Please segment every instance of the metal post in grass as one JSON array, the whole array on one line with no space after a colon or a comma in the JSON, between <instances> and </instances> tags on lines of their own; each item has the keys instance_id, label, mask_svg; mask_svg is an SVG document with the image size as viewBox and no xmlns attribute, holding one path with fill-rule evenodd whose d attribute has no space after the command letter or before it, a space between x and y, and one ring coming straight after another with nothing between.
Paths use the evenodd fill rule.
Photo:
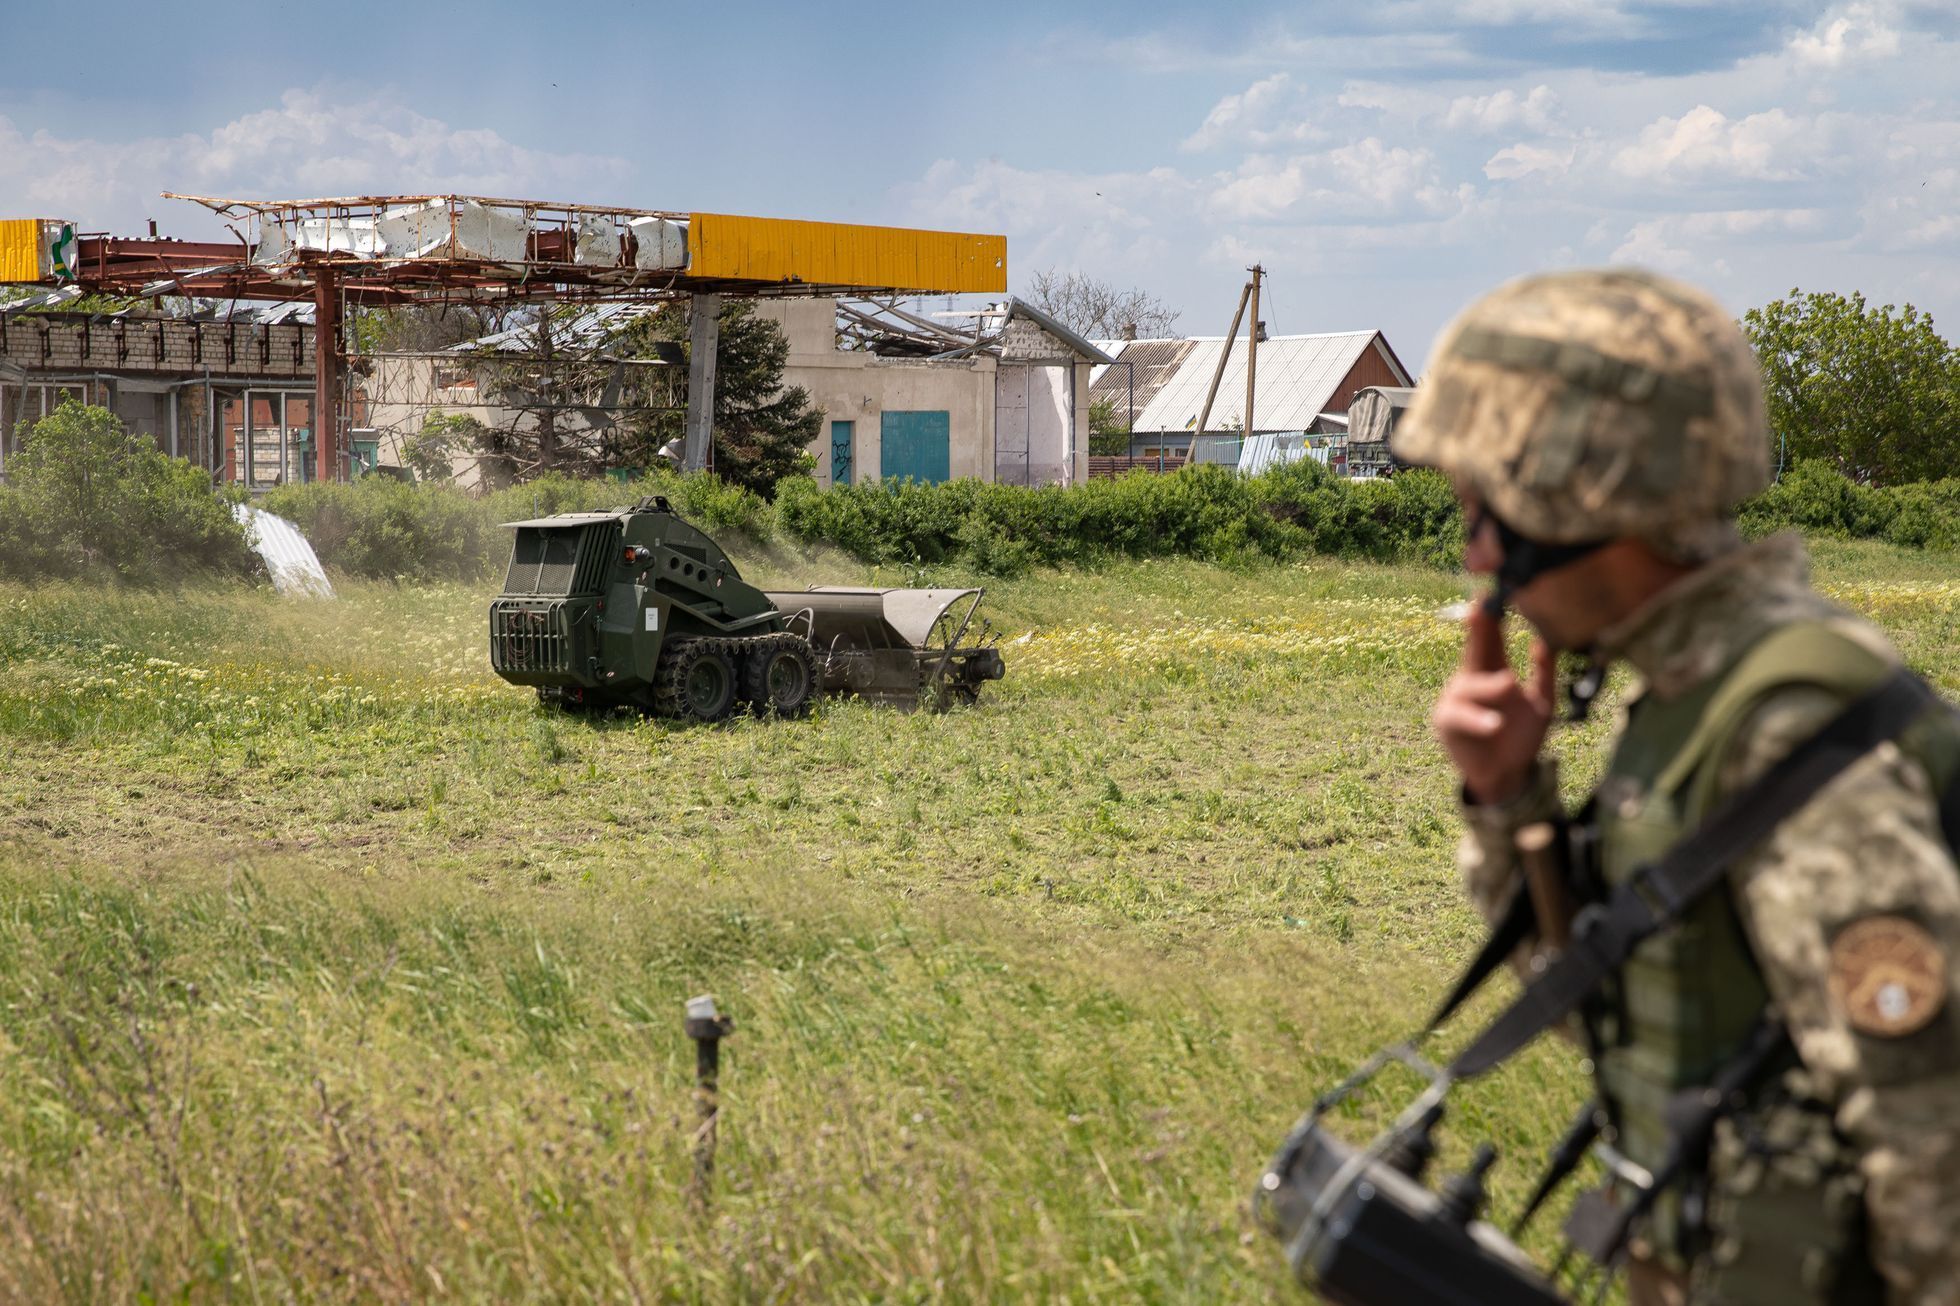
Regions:
<instances>
[{"instance_id":1,"label":"metal post in grass","mask_svg":"<svg viewBox=\"0 0 1960 1306\"><path fill-rule=\"evenodd\" d=\"M733 1031L733 1019L719 1014L714 995L705 994L688 999L686 1004L685 1033L696 1045L696 1076L695 1099L698 1121L693 1150L692 1201L704 1212L710 1204L719 1110L718 1098L719 1042Z\"/></svg>"}]
</instances>

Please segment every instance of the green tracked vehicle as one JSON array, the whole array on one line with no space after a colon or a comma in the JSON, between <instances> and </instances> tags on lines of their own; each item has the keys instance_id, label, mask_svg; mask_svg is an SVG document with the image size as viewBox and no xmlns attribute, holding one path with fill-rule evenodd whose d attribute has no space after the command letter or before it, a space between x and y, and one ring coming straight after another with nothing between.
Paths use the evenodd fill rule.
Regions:
<instances>
[{"instance_id":1,"label":"green tracked vehicle","mask_svg":"<svg viewBox=\"0 0 1960 1306\"><path fill-rule=\"evenodd\" d=\"M503 680L534 687L541 701L571 709L627 706L681 720L716 721L742 710L781 716L803 715L819 693L853 694L903 707L941 707L977 699L981 683L1004 675L1004 664L984 629L966 644L983 590L818 588L769 594L744 582L735 565L711 538L676 515L664 498L654 497L628 508L596 513L570 513L506 524L516 531L506 581L489 612L491 666Z\"/></svg>"}]
</instances>

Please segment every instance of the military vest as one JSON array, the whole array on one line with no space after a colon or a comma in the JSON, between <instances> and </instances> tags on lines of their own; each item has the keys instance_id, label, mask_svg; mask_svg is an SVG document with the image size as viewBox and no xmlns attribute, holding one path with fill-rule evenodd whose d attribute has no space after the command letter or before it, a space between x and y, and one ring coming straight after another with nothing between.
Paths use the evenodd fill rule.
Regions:
<instances>
[{"instance_id":1,"label":"military vest","mask_svg":"<svg viewBox=\"0 0 1960 1306\"><path fill-rule=\"evenodd\" d=\"M1653 1253L1677 1266L1706 1253L1696 1301L1881 1302L1884 1296L1865 1256L1855 1151L1836 1133L1828 1106L1784 1085L1802 1078L1788 1062L1768 1077L1739 1126L1756 1138L1778 1137L1785 1152L1801 1158L1787 1183L1755 1166L1750 1193L1707 1170L1657 1202L1646 1237ZM1676 1095L1705 1084L1739 1055L1770 998L1730 893L1705 896L1676 926L1645 940L1591 1004L1587 1017L1598 1085L1622 1155L1651 1170L1660 1164L1671 1138L1667 1108ZM1821 621L1778 627L1748 648L1723 671L1672 700L1649 695L1635 703L1595 800L1599 879L1609 892L1699 826L1719 796L1716 781L1735 732L1770 692L1793 685L1817 686L1847 702L1879 683L1892 669L1877 655ZM1900 737L1899 746L1926 766L1940 793L1960 769L1960 737L1945 714L1929 714Z\"/></svg>"}]
</instances>

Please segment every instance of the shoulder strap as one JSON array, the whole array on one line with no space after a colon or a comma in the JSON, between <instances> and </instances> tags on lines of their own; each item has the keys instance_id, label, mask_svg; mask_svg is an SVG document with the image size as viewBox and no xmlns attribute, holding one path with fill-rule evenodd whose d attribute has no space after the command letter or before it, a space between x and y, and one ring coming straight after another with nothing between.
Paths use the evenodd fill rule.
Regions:
<instances>
[{"instance_id":1,"label":"shoulder strap","mask_svg":"<svg viewBox=\"0 0 1960 1306\"><path fill-rule=\"evenodd\" d=\"M1780 627L1756 643L1733 666L1699 714L1697 724L1672 762L1656 779L1655 789L1672 794L1689 781L1705 762L1720 755L1749 712L1771 689L1794 684L1816 685L1849 698L1870 688L1890 671L1888 663L1877 654L1822 622L1806 621Z\"/></svg>"},{"instance_id":2,"label":"shoulder strap","mask_svg":"<svg viewBox=\"0 0 1960 1306\"><path fill-rule=\"evenodd\" d=\"M1732 864L1860 757L1884 741L1894 738L1941 699L1909 672L1901 668L1847 706L1837 717L1748 785L1726 798L1700 827L1618 887L1606 901L1589 908L1576 920L1571 944L1446 1068L1449 1079L1468 1078L1494 1068L1577 1008L1605 977L1617 970L1641 941L1674 922L1708 892L1723 883Z\"/></svg>"},{"instance_id":3,"label":"shoulder strap","mask_svg":"<svg viewBox=\"0 0 1960 1306\"><path fill-rule=\"evenodd\" d=\"M1960 861L1960 775L1956 775L1949 782L1940 801L1940 821L1949 849L1955 853L1956 859Z\"/></svg>"}]
</instances>

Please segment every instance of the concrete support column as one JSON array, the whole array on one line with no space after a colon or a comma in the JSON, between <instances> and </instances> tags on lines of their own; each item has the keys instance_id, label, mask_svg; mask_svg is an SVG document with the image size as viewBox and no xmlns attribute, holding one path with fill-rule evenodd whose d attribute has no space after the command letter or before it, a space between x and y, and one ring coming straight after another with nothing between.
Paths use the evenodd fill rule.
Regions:
<instances>
[{"instance_id":1,"label":"concrete support column","mask_svg":"<svg viewBox=\"0 0 1960 1306\"><path fill-rule=\"evenodd\" d=\"M312 418L316 450L316 479L324 483L340 479L338 401L341 323L340 308L334 275L323 267L316 276L314 289L315 313L315 383Z\"/></svg>"},{"instance_id":2,"label":"concrete support column","mask_svg":"<svg viewBox=\"0 0 1960 1306\"><path fill-rule=\"evenodd\" d=\"M682 470L699 471L707 467L711 441L715 396L720 294L698 293L690 296L690 366Z\"/></svg>"}]
</instances>

